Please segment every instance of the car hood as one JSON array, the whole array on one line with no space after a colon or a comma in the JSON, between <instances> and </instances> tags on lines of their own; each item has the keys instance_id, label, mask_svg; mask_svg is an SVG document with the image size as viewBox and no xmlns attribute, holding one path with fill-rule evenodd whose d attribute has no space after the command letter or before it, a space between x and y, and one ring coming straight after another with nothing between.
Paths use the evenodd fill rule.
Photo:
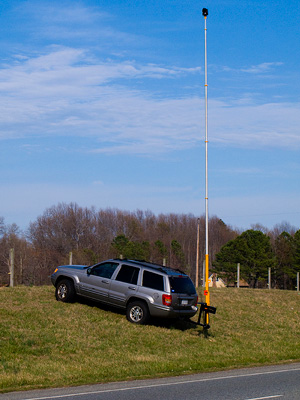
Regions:
<instances>
[{"instance_id":1,"label":"car hood","mask_svg":"<svg viewBox=\"0 0 300 400\"><path fill-rule=\"evenodd\" d=\"M59 266L58 268L71 269L82 270L88 268L88 266L84 265L61 265L63 266Z\"/></svg>"}]
</instances>

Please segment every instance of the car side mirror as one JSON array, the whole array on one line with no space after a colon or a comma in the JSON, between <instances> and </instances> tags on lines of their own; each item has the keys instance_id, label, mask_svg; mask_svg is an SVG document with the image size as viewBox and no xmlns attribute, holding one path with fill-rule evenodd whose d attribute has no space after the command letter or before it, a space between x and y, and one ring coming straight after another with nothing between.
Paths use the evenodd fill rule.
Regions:
<instances>
[{"instance_id":1,"label":"car side mirror","mask_svg":"<svg viewBox=\"0 0 300 400\"><path fill-rule=\"evenodd\" d=\"M89 267L87 270L87 275L90 275L92 271L91 267L90 269Z\"/></svg>"}]
</instances>

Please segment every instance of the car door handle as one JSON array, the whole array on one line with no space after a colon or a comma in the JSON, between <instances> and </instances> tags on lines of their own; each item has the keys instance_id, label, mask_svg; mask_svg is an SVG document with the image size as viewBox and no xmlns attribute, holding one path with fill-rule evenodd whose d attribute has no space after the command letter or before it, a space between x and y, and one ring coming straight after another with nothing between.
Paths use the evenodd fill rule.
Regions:
<instances>
[{"instance_id":1,"label":"car door handle","mask_svg":"<svg viewBox=\"0 0 300 400\"><path fill-rule=\"evenodd\" d=\"M109 284L109 281L105 280L102 280L102 283Z\"/></svg>"},{"instance_id":2,"label":"car door handle","mask_svg":"<svg viewBox=\"0 0 300 400\"><path fill-rule=\"evenodd\" d=\"M132 290L136 290L136 287L129 286L128 289Z\"/></svg>"}]
</instances>

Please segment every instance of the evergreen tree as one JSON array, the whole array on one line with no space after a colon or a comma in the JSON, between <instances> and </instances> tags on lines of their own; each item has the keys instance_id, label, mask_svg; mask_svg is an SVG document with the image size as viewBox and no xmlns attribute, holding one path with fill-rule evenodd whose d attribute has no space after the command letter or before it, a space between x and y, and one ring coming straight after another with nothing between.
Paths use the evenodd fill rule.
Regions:
<instances>
[{"instance_id":1,"label":"evergreen tree","mask_svg":"<svg viewBox=\"0 0 300 400\"><path fill-rule=\"evenodd\" d=\"M267 279L269 267L273 266L274 260L271 247L270 238L260 231L248 230L239 235L236 239L230 241L221 248L220 252L216 254L216 260L213 264L216 272L222 272L229 282L234 282L236 278L237 263L240 263L241 269L241 277L247 280L251 287L257 287L258 281Z\"/></svg>"},{"instance_id":2,"label":"evergreen tree","mask_svg":"<svg viewBox=\"0 0 300 400\"><path fill-rule=\"evenodd\" d=\"M300 272L300 230L299 230L295 233L294 238L295 249L294 252L294 260L295 268L297 272Z\"/></svg>"},{"instance_id":3,"label":"evergreen tree","mask_svg":"<svg viewBox=\"0 0 300 400\"><path fill-rule=\"evenodd\" d=\"M275 276L276 282L278 287L285 289L289 289L293 287L296 276L295 263L295 240L292 235L286 232L282 232L275 240L275 253L276 257Z\"/></svg>"}]
</instances>

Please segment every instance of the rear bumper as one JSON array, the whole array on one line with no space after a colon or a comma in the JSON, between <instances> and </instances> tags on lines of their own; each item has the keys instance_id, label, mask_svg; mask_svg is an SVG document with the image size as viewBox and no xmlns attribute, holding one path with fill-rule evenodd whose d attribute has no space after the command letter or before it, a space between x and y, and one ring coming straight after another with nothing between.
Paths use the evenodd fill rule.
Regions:
<instances>
[{"instance_id":1,"label":"rear bumper","mask_svg":"<svg viewBox=\"0 0 300 400\"><path fill-rule=\"evenodd\" d=\"M194 316L197 313L198 309L196 306L192 306L187 308L178 309L174 309L171 307L161 307L152 305L150 308L150 313L153 317L166 318L190 318Z\"/></svg>"}]
</instances>

